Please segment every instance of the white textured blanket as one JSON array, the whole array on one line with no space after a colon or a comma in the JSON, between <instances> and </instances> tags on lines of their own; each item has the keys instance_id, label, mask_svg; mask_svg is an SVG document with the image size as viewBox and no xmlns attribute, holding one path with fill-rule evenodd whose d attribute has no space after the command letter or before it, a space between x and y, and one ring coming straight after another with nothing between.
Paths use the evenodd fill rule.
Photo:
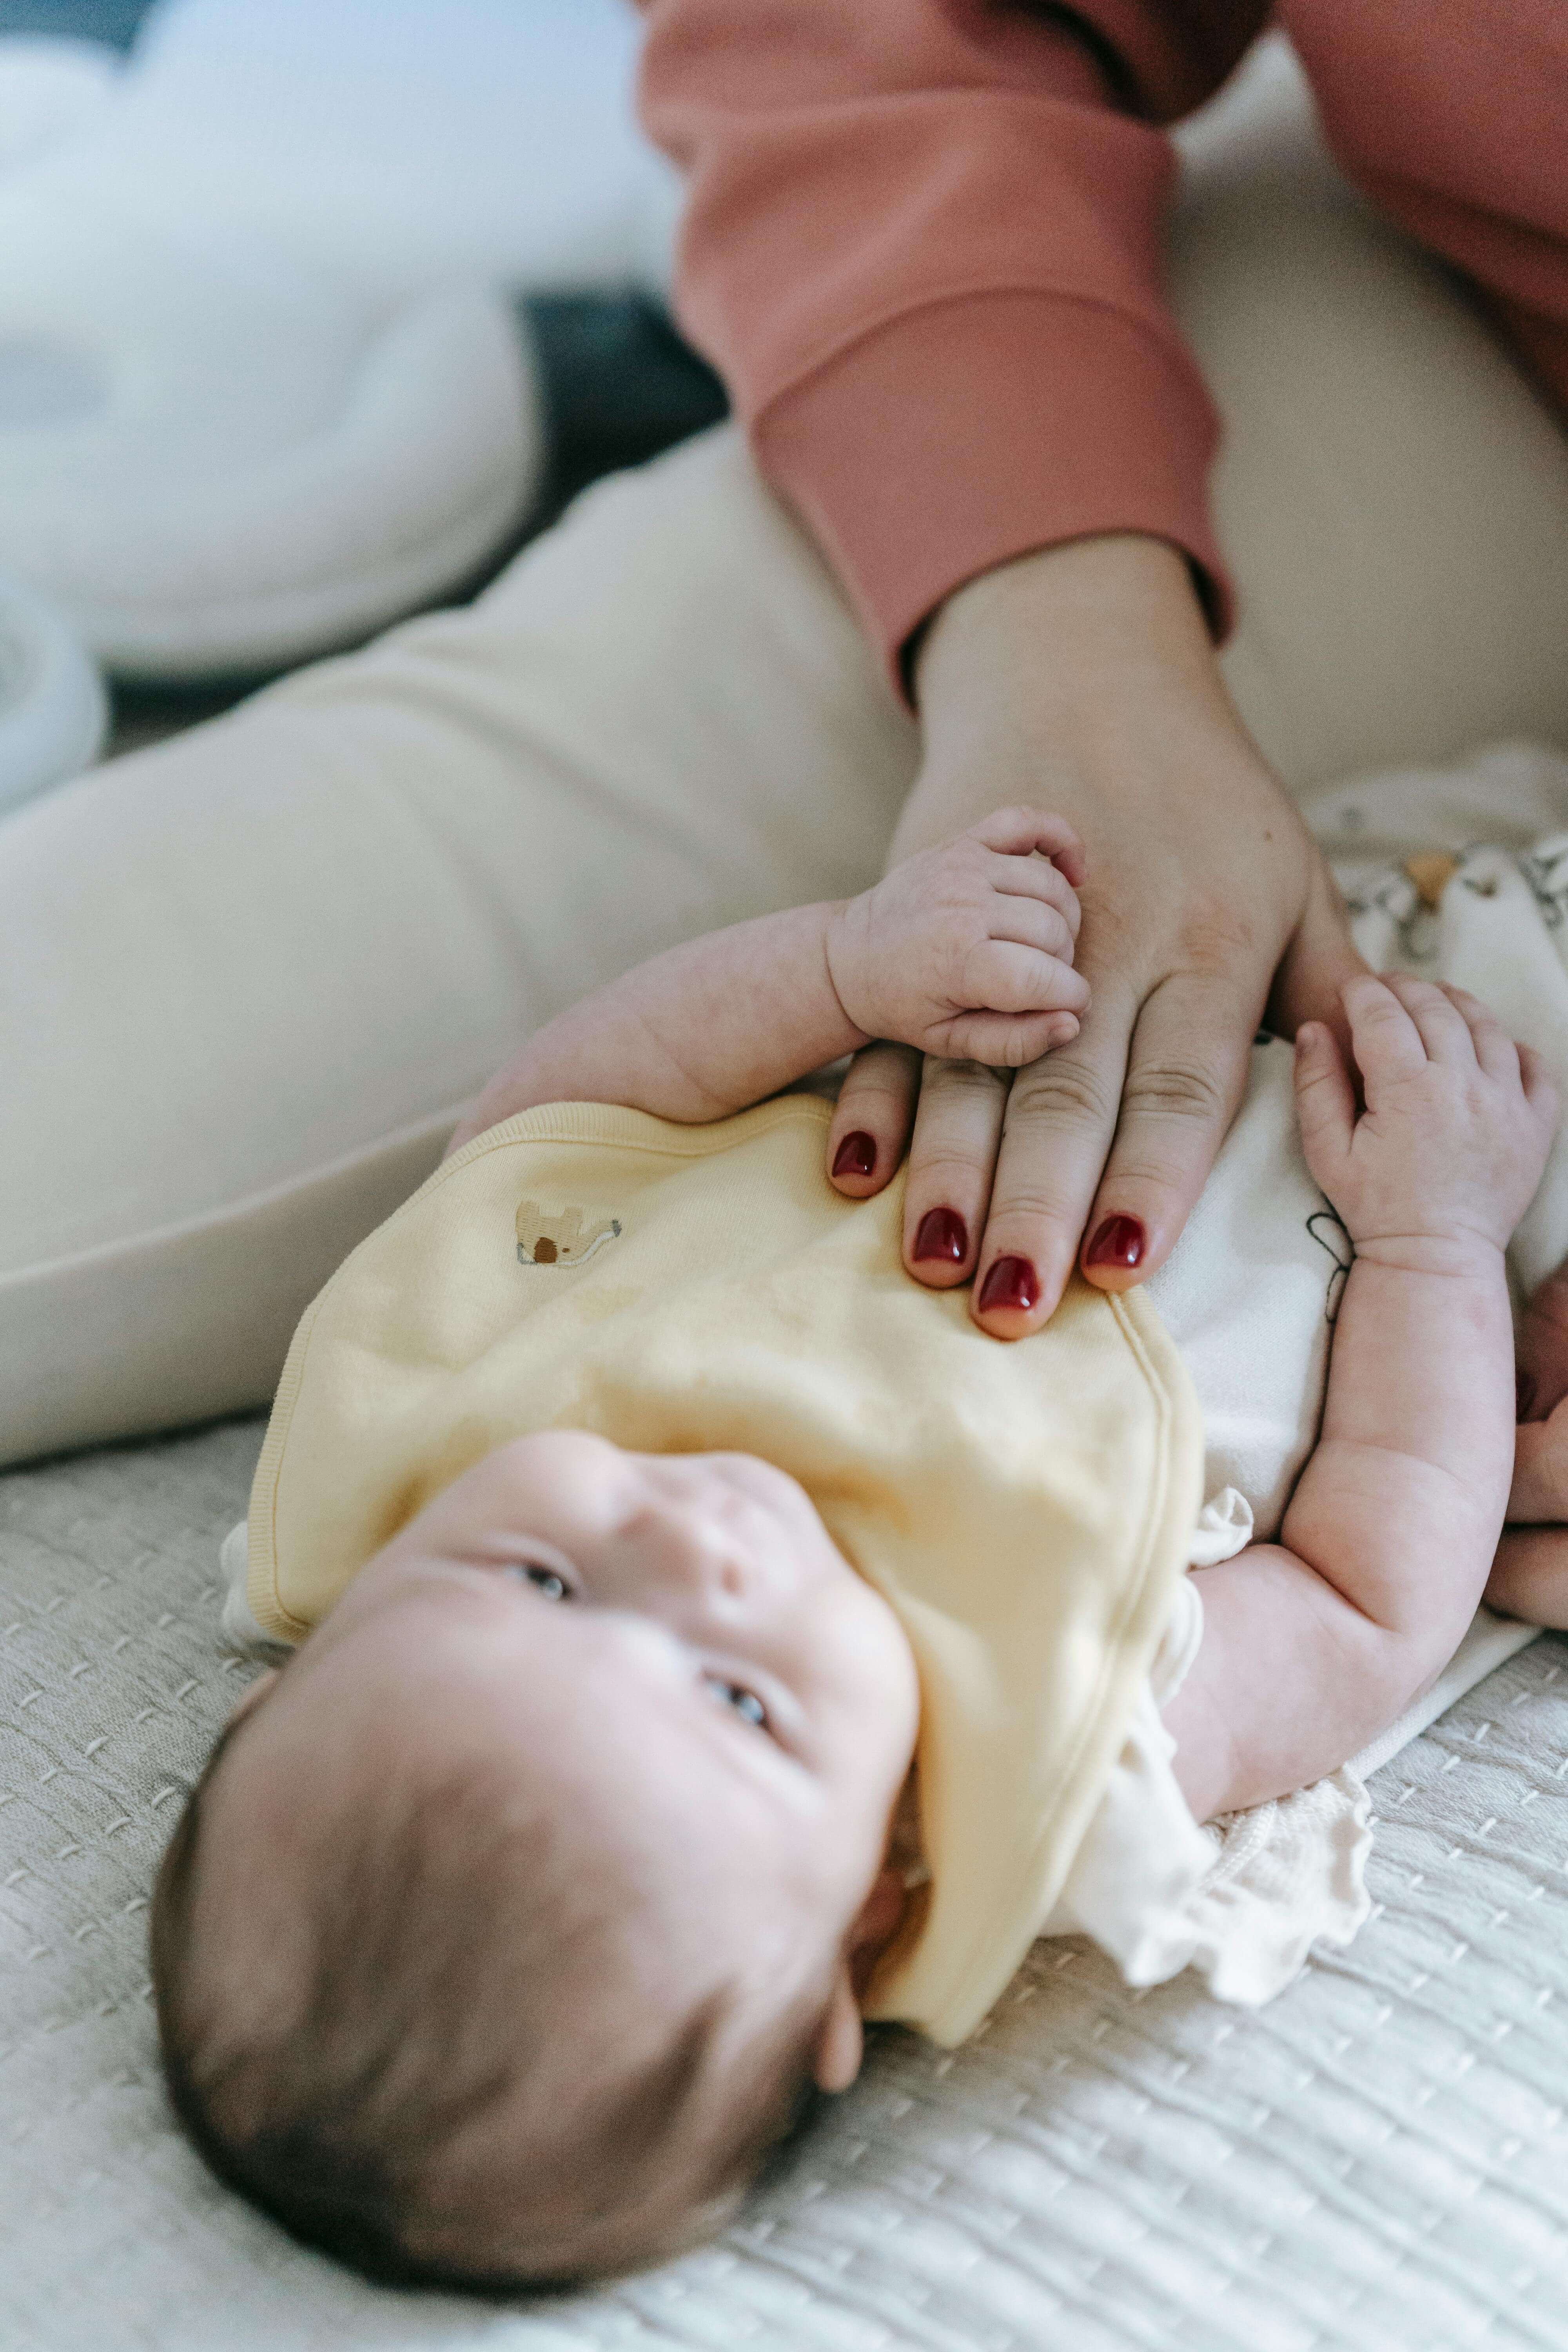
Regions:
<instances>
[{"instance_id":1,"label":"white textured blanket","mask_svg":"<svg viewBox=\"0 0 1568 2352\"><path fill-rule=\"evenodd\" d=\"M330 2345L342 2352L613 2352L613 2347L754 2347L754 2352L1370 2352L1568 2347L1562 2280L1568 2217L1568 1644L1547 1636L1498 1671L1376 1777L1375 1916L1350 1953L1315 1961L1279 2000L1254 2016L1215 2007L1189 1979L1138 1996L1083 1945L1040 1946L978 2039L950 2057L897 2033L879 2041L861 2083L809 2133L744 2224L720 2245L657 2273L563 2302L501 2308L371 2290L292 2244L211 2181L171 2125L158 2080L144 1954L145 1895L174 1805L248 1669L218 1653L216 1541L243 1507L259 1423L13 1472L0 1488L0 2343L19 2352L299 2352Z\"/></svg>"}]
</instances>

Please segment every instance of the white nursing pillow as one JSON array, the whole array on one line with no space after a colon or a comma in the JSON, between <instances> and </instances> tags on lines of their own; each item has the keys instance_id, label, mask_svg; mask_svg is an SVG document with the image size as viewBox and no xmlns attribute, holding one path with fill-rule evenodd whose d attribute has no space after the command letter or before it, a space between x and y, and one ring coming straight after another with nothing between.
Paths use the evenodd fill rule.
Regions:
<instances>
[{"instance_id":1,"label":"white nursing pillow","mask_svg":"<svg viewBox=\"0 0 1568 2352\"><path fill-rule=\"evenodd\" d=\"M0 43L0 174L37 162L40 156L89 129L114 92L121 70L116 54L98 42L13 36Z\"/></svg>"},{"instance_id":2,"label":"white nursing pillow","mask_svg":"<svg viewBox=\"0 0 1568 2352\"><path fill-rule=\"evenodd\" d=\"M100 676L60 614L17 582L0 575L0 811L69 778L91 764L102 749L107 728L107 701Z\"/></svg>"},{"instance_id":3,"label":"white nursing pillow","mask_svg":"<svg viewBox=\"0 0 1568 2352\"><path fill-rule=\"evenodd\" d=\"M0 38L0 561L57 600L102 661L130 678L174 679L270 670L348 643L458 588L521 530L541 476L543 441L525 331L508 298L545 286L616 289L664 280L677 203L675 175L635 130L629 96L638 26L621 0L160 0L123 68L75 45Z\"/></svg>"},{"instance_id":4,"label":"white nursing pillow","mask_svg":"<svg viewBox=\"0 0 1568 2352\"><path fill-rule=\"evenodd\" d=\"M530 368L510 307L487 289L460 287L384 301L256 236L119 217L38 218L36 183L26 206L14 185L0 243L0 562L54 597L98 656L121 676L183 678L276 667L360 635L452 588L514 532L531 500L542 439Z\"/></svg>"}]
</instances>

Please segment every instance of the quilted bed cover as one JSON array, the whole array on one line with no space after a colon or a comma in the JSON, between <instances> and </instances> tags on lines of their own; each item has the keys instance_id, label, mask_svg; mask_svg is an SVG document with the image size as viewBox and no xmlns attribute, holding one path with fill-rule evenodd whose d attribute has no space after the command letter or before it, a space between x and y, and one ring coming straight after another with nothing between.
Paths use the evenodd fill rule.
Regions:
<instances>
[{"instance_id":1,"label":"quilted bed cover","mask_svg":"<svg viewBox=\"0 0 1568 2352\"><path fill-rule=\"evenodd\" d=\"M501 2306L371 2289L291 2242L211 2180L174 2128L159 2084L144 1948L147 1888L178 1799L250 1668L219 1650L217 1540L242 1512L262 1425L249 1422L20 1470L0 1480L0 2343L10 2352L1436 2352L1568 2344L1568 1644L1548 1635L1511 1659L1375 1777L1374 1916L1348 1953L1315 1958L1284 1997L1258 2014L1218 2008L1190 1978L1136 1995L1083 1943L1040 1944L978 2038L952 2056L893 2032L725 2241L656 2273L568 2299Z\"/></svg>"}]
</instances>

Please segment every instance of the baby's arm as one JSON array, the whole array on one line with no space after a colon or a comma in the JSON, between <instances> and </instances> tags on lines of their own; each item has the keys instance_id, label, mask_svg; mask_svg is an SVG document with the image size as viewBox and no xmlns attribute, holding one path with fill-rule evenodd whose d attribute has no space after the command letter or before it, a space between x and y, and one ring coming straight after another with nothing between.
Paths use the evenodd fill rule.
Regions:
<instances>
[{"instance_id":1,"label":"baby's arm","mask_svg":"<svg viewBox=\"0 0 1568 2352\"><path fill-rule=\"evenodd\" d=\"M513 1113L550 1101L584 1100L629 1106L679 1122L711 1121L759 1100L876 1037L893 1038L930 1053L1018 1067L1073 1036L1089 992L1072 967L1083 856L1076 835L1063 821L1024 808L998 813L943 846L907 859L859 898L787 910L712 934L646 962L547 1024L487 1088L448 1150Z\"/></svg>"},{"instance_id":2,"label":"baby's arm","mask_svg":"<svg viewBox=\"0 0 1568 2352\"><path fill-rule=\"evenodd\" d=\"M1555 1094L1536 1063L1472 997L1404 978L1352 981L1343 994L1366 1106L1358 1117L1350 1076L1331 1032L1311 1024L1297 1037L1297 1097L1308 1165L1350 1230L1356 1250L1337 1322L1321 1434L1292 1497L1278 1543L1197 1574L1206 1618L1203 1643L1189 1678L1165 1712L1183 1790L1199 1821L1289 1792L1340 1767L1431 1683L1455 1650L1481 1596L1507 1507L1513 1446L1513 1345L1503 1249L1540 1181L1555 1119Z\"/></svg>"}]
</instances>

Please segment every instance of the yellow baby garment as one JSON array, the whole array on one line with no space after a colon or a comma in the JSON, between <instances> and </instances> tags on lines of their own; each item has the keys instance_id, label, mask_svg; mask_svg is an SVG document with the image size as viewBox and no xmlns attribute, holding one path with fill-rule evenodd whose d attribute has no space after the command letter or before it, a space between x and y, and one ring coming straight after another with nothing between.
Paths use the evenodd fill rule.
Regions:
<instances>
[{"instance_id":1,"label":"yellow baby garment","mask_svg":"<svg viewBox=\"0 0 1568 2352\"><path fill-rule=\"evenodd\" d=\"M290 1350L253 1488L248 1537L249 1605L265 1629L297 1640L324 1615L353 1575L434 1495L500 1443L540 1427L584 1427L638 1452L746 1451L770 1460L801 1482L841 1550L897 1612L919 1664L923 1704L918 1756L921 1835L931 1874L879 1973L869 2008L952 2044L981 2021L1048 1914L1089 1823L1172 1606L1201 1497L1202 1441L1196 1402L1175 1350L1138 1291L1111 1299L1077 1282L1046 1329L1016 1346L984 1337L969 1319L967 1292L922 1290L900 1265L902 1181L861 1204L841 1199L823 1175L827 1105L795 1095L710 1127L678 1127L626 1108L558 1104L525 1113L474 1139L353 1254L305 1315Z\"/></svg>"}]
</instances>

